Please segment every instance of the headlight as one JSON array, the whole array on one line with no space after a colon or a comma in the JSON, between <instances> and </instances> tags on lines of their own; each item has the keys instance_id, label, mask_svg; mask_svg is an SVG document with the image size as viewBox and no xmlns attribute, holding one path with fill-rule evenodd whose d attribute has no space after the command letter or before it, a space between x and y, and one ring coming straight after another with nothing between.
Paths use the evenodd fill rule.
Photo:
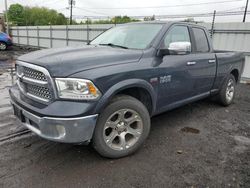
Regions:
<instances>
[{"instance_id":1,"label":"headlight","mask_svg":"<svg viewBox=\"0 0 250 188\"><path fill-rule=\"evenodd\" d=\"M83 79L67 78L56 78L55 80L58 92L58 96L61 98L68 99L87 100L91 100L99 98L101 95L101 93L99 91L91 81Z\"/></svg>"}]
</instances>

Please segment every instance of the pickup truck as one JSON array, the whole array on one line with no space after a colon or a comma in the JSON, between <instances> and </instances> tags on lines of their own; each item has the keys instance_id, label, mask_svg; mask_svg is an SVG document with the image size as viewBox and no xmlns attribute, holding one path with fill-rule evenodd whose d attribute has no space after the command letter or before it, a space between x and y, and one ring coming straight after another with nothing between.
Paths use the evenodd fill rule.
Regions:
<instances>
[{"instance_id":1,"label":"pickup truck","mask_svg":"<svg viewBox=\"0 0 250 188\"><path fill-rule=\"evenodd\" d=\"M9 91L15 114L27 128L43 138L54 141L66 143L90 143L100 155L110 158L117 158L129 155L137 151L149 135L151 123L150 117L198 100L208 97L216 97L218 101L225 106L232 104L235 95L236 85L239 81L244 65L244 57L242 53L225 51L214 51L208 32L204 27L192 23L178 22L140 22L120 25L112 28L98 36L87 45L80 47L70 47L54 49L47 49L30 53L19 57L16 62L17 83Z\"/></svg>"}]
</instances>

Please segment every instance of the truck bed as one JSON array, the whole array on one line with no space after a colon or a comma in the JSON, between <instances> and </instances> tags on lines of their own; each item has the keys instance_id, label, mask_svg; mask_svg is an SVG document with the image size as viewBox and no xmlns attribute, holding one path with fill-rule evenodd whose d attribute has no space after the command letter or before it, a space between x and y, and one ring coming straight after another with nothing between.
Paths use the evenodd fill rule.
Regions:
<instances>
[{"instance_id":1,"label":"truck bed","mask_svg":"<svg viewBox=\"0 0 250 188\"><path fill-rule=\"evenodd\" d=\"M244 53L240 52L229 51L223 50L214 50L215 55L217 64L217 69L215 81L215 84L214 84L216 88L220 88L221 84L223 83L226 78L226 76L231 70L236 69L241 71L237 73L236 72L238 78L237 82L240 81L240 78L243 71L244 67L245 58Z\"/></svg>"}]
</instances>

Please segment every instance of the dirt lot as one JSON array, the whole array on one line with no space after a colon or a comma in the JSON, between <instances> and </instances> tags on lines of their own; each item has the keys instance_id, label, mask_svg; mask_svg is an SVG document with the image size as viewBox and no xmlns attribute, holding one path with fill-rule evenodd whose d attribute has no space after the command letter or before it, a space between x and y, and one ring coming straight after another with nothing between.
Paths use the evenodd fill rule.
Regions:
<instances>
[{"instance_id":1,"label":"dirt lot","mask_svg":"<svg viewBox=\"0 0 250 188\"><path fill-rule=\"evenodd\" d=\"M56 143L44 140L29 132L22 132L23 128L13 116L8 100L7 90L11 83L11 76L7 73L3 73L0 77L0 139L4 138L0 143L0 187L172 187L211 187L241 187L250 188L250 85L239 84L235 102L232 106L224 108L209 100L206 100L191 104L153 118L151 134L141 150L132 156L116 160L103 159L90 147ZM9 52L5 54L10 58L17 53ZM26 50L20 50L17 55L28 52ZM21 135L17 136L15 132L21 131ZM0 52L0 61L3 52ZM6 63L6 59L0 63Z\"/></svg>"}]
</instances>

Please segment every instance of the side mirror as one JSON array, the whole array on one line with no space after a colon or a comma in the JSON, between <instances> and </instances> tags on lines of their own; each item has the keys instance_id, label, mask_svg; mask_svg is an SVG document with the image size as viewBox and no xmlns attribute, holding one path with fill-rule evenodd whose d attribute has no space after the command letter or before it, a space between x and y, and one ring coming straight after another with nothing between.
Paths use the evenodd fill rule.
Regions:
<instances>
[{"instance_id":1,"label":"side mirror","mask_svg":"<svg viewBox=\"0 0 250 188\"><path fill-rule=\"evenodd\" d=\"M174 43L170 43L168 50L170 51L170 54L183 55L191 53L191 43L189 42L172 42Z\"/></svg>"},{"instance_id":2,"label":"side mirror","mask_svg":"<svg viewBox=\"0 0 250 188\"><path fill-rule=\"evenodd\" d=\"M165 49L160 49L158 53L158 55L162 56L169 55L183 55L191 53L191 43L189 42L172 42L171 44L170 42L169 48Z\"/></svg>"}]
</instances>

